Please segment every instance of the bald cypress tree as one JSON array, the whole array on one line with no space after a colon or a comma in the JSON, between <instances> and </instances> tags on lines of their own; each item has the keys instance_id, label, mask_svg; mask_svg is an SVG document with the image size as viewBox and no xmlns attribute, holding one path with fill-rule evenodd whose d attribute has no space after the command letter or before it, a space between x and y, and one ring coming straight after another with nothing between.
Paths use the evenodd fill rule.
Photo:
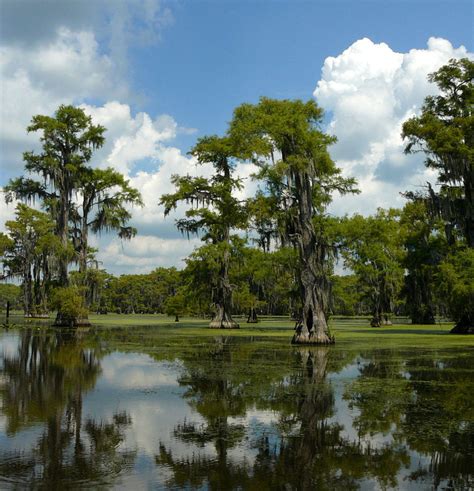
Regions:
<instances>
[{"instance_id":1,"label":"bald cypress tree","mask_svg":"<svg viewBox=\"0 0 474 491\"><path fill-rule=\"evenodd\" d=\"M262 98L258 104L243 104L235 110L229 134L237 142L241 158L251 159L259 168L258 176L263 188L261 198L269 203L274 222L283 244L292 244L299 254L299 276L302 311L293 339L293 343L328 344L334 341L329 332L327 318L329 307L329 261L332 251L332 247L326 236L324 222L325 212L333 193L337 191L341 193L354 192L355 180L343 178L329 154L328 148L337 139L322 132L320 126L324 112L314 101L286 100L277 100Z\"/></svg>"},{"instance_id":2,"label":"bald cypress tree","mask_svg":"<svg viewBox=\"0 0 474 491\"><path fill-rule=\"evenodd\" d=\"M232 298L232 288L229 277L229 272L233 242L232 231L246 228L247 218L245 206L235 195L242 186L242 181L234 176L235 163L233 143L230 138L211 136L201 138L190 153L196 157L199 164L211 164L215 170L211 178L174 175L172 181L176 188L175 193L162 195L160 202L167 216L181 201L190 205L185 217L176 221L177 229L188 235L201 235L203 240L207 245L200 249L208 260L208 283L215 312L209 328L238 328L239 326L231 317Z\"/></svg>"}]
</instances>

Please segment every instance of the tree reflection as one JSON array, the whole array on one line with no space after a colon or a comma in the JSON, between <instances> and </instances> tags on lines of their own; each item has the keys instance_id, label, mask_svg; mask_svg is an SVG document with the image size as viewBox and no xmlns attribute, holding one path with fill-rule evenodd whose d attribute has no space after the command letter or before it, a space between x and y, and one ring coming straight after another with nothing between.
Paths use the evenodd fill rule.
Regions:
<instances>
[{"instance_id":1,"label":"tree reflection","mask_svg":"<svg viewBox=\"0 0 474 491\"><path fill-rule=\"evenodd\" d=\"M174 436L184 442L193 444L203 448L210 444L214 446L216 457L210 457L195 455L189 460L175 460L174 455L161 444L159 453L156 457L156 463L174 469L173 486L202 486L207 479L211 489L233 489L237 483L241 483L241 477L246 475L244 470L228 461L228 451L241 441L245 434L244 425L236 423L229 423L229 418L245 417L247 405L250 402L245 379L235 371L234 351L229 348L234 338L217 336L203 363L201 352L197 358L188 359L186 365L187 370L179 380L180 385L188 387L184 395L191 407L203 417L204 423L198 424L185 421L174 428Z\"/></svg>"},{"instance_id":2,"label":"tree reflection","mask_svg":"<svg viewBox=\"0 0 474 491\"><path fill-rule=\"evenodd\" d=\"M83 418L83 395L94 387L100 371L100 351L85 345L77 331L38 334L30 330L23 330L20 335L18 349L15 354L3 357L1 395L2 403L2 412L6 420L6 433L11 437L29 427L36 428L42 426L41 435L28 445L28 451L3 452L0 456L0 473L5 480L37 486L46 489L63 489L75 483L107 483L136 458L134 452L119 449L124 439L124 430L132 423L126 413L116 413L110 421L96 421L88 417Z\"/></svg>"},{"instance_id":3,"label":"tree reflection","mask_svg":"<svg viewBox=\"0 0 474 491\"><path fill-rule=\"evenodd\" d=\"M367 353L359 371L360 375L347 390L345 396L351 407L358 410L359 415L354 419L361 436L391 435L398 444L427 457L426 461L421 458L417 469L412 471L407 479L437 489L469 489L473 484L474 454L474 410L471 403L474 384L472 377L472 355L465 357L442 356L432 352L413 358L408 354L405 358L383 350Z\"/></svg>"},{"instance_id":4,"label":"tree reflection","mask_svg":"<svg viewBox=\"0 0 474 491\"><path fill-rule=\"evenodd\" d=\"M375 478L382 487L396 486L398 471L409 462L407 451L395 445L385 444L378 447L352 440L344 434L344 426L337 422L334 387L327 379L327 373L338 368L345 361L329 348L302 348L294 352L296 367L283 376L280 369L280 380L262 380L266 387L260 386L256 392L251 379L249 386L238 382L238 378L230 377L227 367L232 363L221 356L231 356L224 351L214 361L214 365L210 367L201 359L201 367L197 359L191 370L188 365L182 383L188 387L186 394L192 406L204 418L205 423L199 426L184 422L175 428L175 436L182 441L203 447L210 442L214 444L216 456L209 456L209 452L202 451L183 457L162 445L156 459L157 464L171 470L172 478L167 482L167 486L194 487L206 486L212 489L337 489L341 488L358 489L363 478ZM243 416L251 406L272 411L278 415L277 429L264 431L254 442L239 425L229 424L228 417ZM229 452L237 443L250 446L256 458L242 459L229 458Z\"/></svg>"}]
</instances>

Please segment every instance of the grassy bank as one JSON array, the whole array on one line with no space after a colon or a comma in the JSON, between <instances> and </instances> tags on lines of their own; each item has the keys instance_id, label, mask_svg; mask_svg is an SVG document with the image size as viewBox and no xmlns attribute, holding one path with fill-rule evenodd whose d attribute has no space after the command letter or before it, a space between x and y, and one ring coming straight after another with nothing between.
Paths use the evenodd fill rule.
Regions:
<instances>
[{"instance_id":1,"label":"grassy bank","mask_svg":"<svg viewBox=\"0 0 474 491\"><path fill-rule=\"evenodd\" d=\"M133 314L129 315L110 314L106 315L90 315L91 329L98 337L111 338L116 334L127 339L134 345L142 343L147 345L160 344L164 337L191 338L203 337L203 340L217 336L265 338L280 343L288 344L293 334L294 322L285 317L262 318L258 324L246 324L245 318L237 319L240 324L240 330L216 330L207 328L208 320L184 317L177 324L173 318L161 315ZM453 323L445 322L434 325L413 325L404 323L407 319L394 319L394 325L380 328L371 328L367 318L335 318L330 321L331 332L336 336L336 345L347 348L352 346L382 348L408 347L443 348L462 346L474 347L474 336L453 335L449 333ZM10 321L12 327L32 326L46 329L52 321L25 320L20 316L13 316Z\"/></svg>"}]
</instances>

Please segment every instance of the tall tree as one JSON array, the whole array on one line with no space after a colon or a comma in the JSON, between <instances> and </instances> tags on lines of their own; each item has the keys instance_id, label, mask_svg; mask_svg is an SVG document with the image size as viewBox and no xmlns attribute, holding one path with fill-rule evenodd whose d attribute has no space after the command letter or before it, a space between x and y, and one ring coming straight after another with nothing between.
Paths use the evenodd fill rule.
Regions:
<instances>
[{"instance_id":1,"label":"tall tree","mask_svg":"<svg viewBox=\"0 0 474 491\"><path fill-rule=\"evenodd\" d=\"M164 206L165 216L175 209L178 203L184 201L190 205L185 217L176 221L177 228L186 235L203 233L202 240L207 244L205 253L211 253L218 275L209 277L215 314L209 326L213 328L239 328L238 324L231 318L232 296L232 286L229 279L229 272L233 239L232 230L245 229L248 220L244 203L235 196L235 192L242 188L242 181L234 176L235 164L233 144L230 138L211 136L201 138L190 153L196 157L199 164L212 164L214 172L211 178L173 175L172 182L176 187L176 193L161 196L160 205Z\"/></svg>"},{"instance_id":2,"label":"tall tree","mask_svg":"<svg viewBox=\"0 0 474 491\"><path fill-rule=\"evenodd\" d=\"M263 183L263 190L259 200L266 200L270 207L283 244L292 244L299 252L302 315L293 338L293 343L327 344L335 340L330 336L327 321L329 288L328 273L328 259L332 248L326 239L323 219L326 208L334 191L342 193L354 192L355 180L343 178L328 152L328 146L335 142L335 138L323 133L319 127L323 117L323 112L314 101L286 100L276 100L262 98L257 105L244 104L236 109L230 129L230 135L238 144L239 156L252 160L259 168L258 177Z\"/></svg>"},{"instance_id":3,"label":"tall tree","mask_svg":"<svg viewBox=\"0 0 474 491\"><path fill-rule=\"evenodd\" d=\"M403 125L402 136L407 139L406 153L421 151L426 155L425 166L438 171L439 190L428 184L428 194L425 198L431 214L444 220L447 239L453 250L444 262L445 266L440 269L449 274L450 283L453 287L465 284L467 288L456 288L458 298L448 295L449 310L455 314L456 325L452 332L457 333L474 332L474 309L470 293L474 287L472 277L465 277L466 270L455 256L460 253L464 258L470 258L474 243L474 61L466 59L453 60L429 76L429 80L438 86L439 95L427 97L423 103L421 114L406 121ZM463 252L464 246L471 250ZM442 290L447 285L440 285Z\"/></svg>"},{"instance_id":4,"label":"tall tree","mask_svg":"<svg viewBox=\"0 0 474 491\"><path fill-rule=\"evenodd\" d=\"M458 60L453 60L429 76L430 81L436 83L440 91L439 95L426 97L420 115L411 118L404 123L402 135L408 142L405 152L410 153L421 151L426 155L425 163L427 167L438 171L439 192L429 186L429 200L431 211L445 220L449 237L456 231L463 237L469 247L474 247L474 61L465 58Z\"/></svg>"},{"instance_id":5,"label":"tall tree","mask_svg":"<svg viewBox=\"0 0 474 491\"><path fill-rule=\"evenodd\" d=\"M18 199L34 200L38 198L44 200L56 221L56 232L61 241L63 251L67 251L70 238L70 220L73 207L73 199L80 186L81 173L92 157L93 151L103 146L105 128L99 125L93 125L91 117L86 115L82 109L71 106L61 105L55 113L54 117L42 115L34 116L31 124L27 128L29 132L41 132L42 151L38 153L32 152L25 152L23 156L26 172L33 174L33 178L21 177L10 181L6 188L7 194L7 200ZM68 254L62 253L58 259L58 284L62 287L68 286L68 265L72 258ZM63 324L62 313L58 312L56 320L57 325Z\"/></svg>"}]
</instances>

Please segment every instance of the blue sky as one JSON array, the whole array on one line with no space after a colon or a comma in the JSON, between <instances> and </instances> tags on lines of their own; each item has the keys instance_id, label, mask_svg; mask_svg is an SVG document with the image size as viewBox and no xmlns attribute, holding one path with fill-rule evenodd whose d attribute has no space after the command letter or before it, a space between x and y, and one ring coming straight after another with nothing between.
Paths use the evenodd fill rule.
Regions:
<instances>
[{"instance_id":1,"label":"blue sky","mask_svg":"<svg viewBox=\"0 0 474 491\"><path fill-rule=\"evenodd\" d=\"M437 179L425 170L420 157L405 157L399 134L402 121L417 112L424 97L435 89L427 83L426 76L452 57L472 56L474 42L474 1L393 0L351 1L263 1L69 0L3 0L0 4L0 96L0 163L2 167L2 183L22 173L21 152L38 148L38 138L24 131L34 113L51 114L60 103L80 104L96 120L108 128L106 146L97 154L93 165L114 167L125 173L142 192L147 206L133 215L140 236L126 245L109 235L97 239L105 267L114 272L147 271L158 265L182 265L182 260L198 242L181 238L173 226L173 219L165 220L157 205L160 194L171 190L169 178L173 172L208 173L209 169L195 169L195 162L185 154L201 135L224 132L234 108L242 102L256 102L261 95L278 98L315 98L327 112L326 129L339 138L331 153L345 174L359 178L361 195L351 198L335 198L331 213L371 213L379 206L402 206L399 192ZM12 216L13 208L0 203L1 223ZM247 177L245 193L250 196L256 185ZM251 173L251 167L243 165L237 171L245 178Z\"/></svg>"},{"instance_id":2,"label":"blue sky","mask_svg":"<svg viewBox=\"0 0 474 491\"><path fill-rule=\"evenodd\" d=\"M254 102L262 95L278 98L310 98L319 77L324 60L328 56L336 56L358 39L367 37L376 42L385 42L396 51L407 51L413 48L424 48L430 35L450 40L453 45L463 44L468 47L473 45L473 2L399 1L336 1L331 2L273 1L211 2L197 1L178 4L173 10L174 23L163 31L161 42L156 45L134 50L132 73L133 85L147 97L142 107L152 112L172 114L181 124L199 129L204 134L224 131L234 107L245 101Z\"/></svg>"}]
</instances>

